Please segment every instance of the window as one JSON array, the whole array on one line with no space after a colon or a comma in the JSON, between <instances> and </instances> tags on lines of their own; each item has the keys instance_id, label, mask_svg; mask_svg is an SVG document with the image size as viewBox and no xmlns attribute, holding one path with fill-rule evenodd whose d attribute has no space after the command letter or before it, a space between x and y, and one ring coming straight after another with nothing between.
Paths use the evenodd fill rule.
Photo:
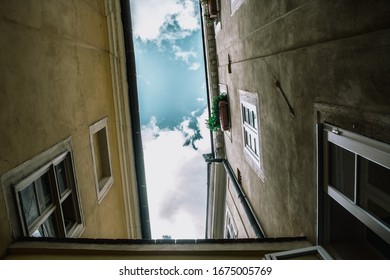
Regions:
<instances>
[{"instance_id":1,"label":"window","mask_svg":"<svg viewBox=\"0 0 390 280\"><path fill-rule=\"evenodd\" d=\"M215 33L218 33L221 29L221 4L220 0L208 0L208 6L210 18L215 19L215 24L214 22L215 28Z\"/></svg>"},{"instance_id":2,"label":"window","mask_svg":"<svg viewBox=\"0 0 390 280\"><path fill-rule=\"evenodd\" d=\"M113 183L113 180L111 168L111 158L110 154L108 137L107 122L107 118L105 118L90 126L90 140L92 153L92 157L94 165L95 184L97 193L98 202L102 202L101 201Z\"/></svg>"},{"instance_id":3,"label":"window","mask_svg":"<svg viewBox=\"0 0 390 280\"><path fill-rule=\"evenodd\" d=\"M276 253L266 254L265 257L266 260L329 260L333 259L326 251L322 246L311 246L313 247L308 247L279 252Z\"/></svg>"},{"instance_id":4,"label":"window","mask_svg":"<svg viewBox=\"0 0 390 280\"><path fill-rule=\"evenodd\" d=\"M220 4L219 1L221 0L208 0L208 5L210 18L217 18L218 16Z\"/></svg>"},{"instance_id":5,"label":"window","mask_svg":"<svg viewBox=\"0 0 390 280\"><path fill-rule=\"evenodd\" d=\"M225 238L228 239L236 239L238 236L238 232L230 211L229 208L226 208L226 214L225 233Z\"/></svg>"},{"instance_id":6,"label":"window","mask_svg":"<svg viewBox=\"0 0 390 280\"><path fill-rule=\"evenodd\" d=\"M23 230L25 236L43 237L72 236L72 234L81 222L75 188L75 184L70 154L67 152L54 160L50 163L15 186L15 191L19 214Z\"/></svg>"},{"instance_id":7,"label":"window","mask_svg":"<svg viewBox=\"0 0 390 280\"><path fill-rule=\"evenodd\" d=\"M380 256L390 257L383 252L389 252L390 234L390 145L373 140L363 136L328 125L324 125L323 136L323 175L324 181L323 185L324 191L327 195L326 213L327 229L327 243L349 243L354 242L353 247L361 246L360 252L363 257L372 256L376 258ZM349 246L344 245L343 249L338 250L340 255L350 257L350 251L344 249Z\"/></svg>"},{"instance_id":8,"label":"window","mask_svg":"<svg viewBox=\"0 0 390 280\"><path fill-rule=\"evenodd\" d=\"M245 147L256 160L259 161L259 146L258 137L257 116L256 107L246 102L241 102L241 106L243 123L244 143Z\"/></svg>"},{"instance_id":9,"label":"window","mask_svg":"<svg viewBox=\"0 0 390 280\"><path fill-rule=\"evenodd\" d=\"M261 137L260 122L258 115L257 98L257 94L247 92L243 91L239 91L240 97L241 114L242 124L243 143L244 149L244 154L253 167L262 178L264 177L264 173L262 161L261 147L261 143L260 139Z\"/></svg>"},{"instance_id":10,"label":"window","mask_svg":"<svg viewBox=\"0 0 390 280\"><path fill-rule=\"evenodd\" d=\"M10 222L15 238L19 236L48 237L78 237L81 233L83 229L83 223L72 158L70 147L70 140L66 140L52 148L16 168L3 176L3 185Z\"/></svg>"}]
</instances>

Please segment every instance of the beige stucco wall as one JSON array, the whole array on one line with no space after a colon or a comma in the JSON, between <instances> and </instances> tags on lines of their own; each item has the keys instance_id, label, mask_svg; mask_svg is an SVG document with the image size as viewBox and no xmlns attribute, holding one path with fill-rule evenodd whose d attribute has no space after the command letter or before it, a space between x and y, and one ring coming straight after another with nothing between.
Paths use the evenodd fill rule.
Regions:
<instances>
[{"instance_id":1,"label":"beige stucco wall","mask_svg":"<svg viewBox=\"0 0 390 280\"><path fill-rule=\"evenodd\" d=\"M108 36L104 0L57 0L53 1L7 0L1 2L0 15L0 106L0 126L2 127L0 139L0 176L65 139L71 136L75 167L85 223L84 237L119 238L127 237L122 187L120 183L120 171L110 67ZM94 181L93 169L88 126L105 117L108 117L108 127L114 183L104 199L98 205ZM4 251L11 239L3 194L0 190L0 253Z\"/></svg>"},{"instance_id":2,"label":"beige stucco wall","mask_svg":"<svg viewBox=\"0 0 390 280\"><path fill-rule=\"evenodd\" d=\"M388 1L378 1L370 4L366 1L297 1L289 0L279 1L245 0L239 9L232 16L230 10L230 0L221 0L221 29L216 35L220 83L227 84L232 118L232 140L225 136L226 151L227 157L234 171L240 169L242 176L242 186L265 232L268 237L307 235L312 243L316 238L317 201L316 172L316 121L328 122L381 141L390 143L389 65L389 12L390 6ZM257 93L262 135L262 144L265 181L260 179L243 156L241 124L240 113L238 89ZM275 86L274 78L280 81L281 86L293 108L295 116L291 115L284 99ZM231 73L228 72L229 56L231 60Z\"/></svg>"}]
</instances>

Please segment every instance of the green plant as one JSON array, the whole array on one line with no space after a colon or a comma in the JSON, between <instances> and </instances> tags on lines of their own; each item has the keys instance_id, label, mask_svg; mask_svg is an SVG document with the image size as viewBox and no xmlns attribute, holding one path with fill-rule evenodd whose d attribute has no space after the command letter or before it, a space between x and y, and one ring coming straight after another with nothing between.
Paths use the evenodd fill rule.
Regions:
<instances>
[{"instance_id":1,"label":"green plant","mask_svg":"<svg viewBox=\"0 0 390 280\"><path fill-rule=\"evenodd\" d=\"M227 97L226 93L221 93L220 95L216 96L213 97L212 107L211 112L211 114L208 120L207 121L207 127L211 130L216 131L220 130L219 110L219 102L222 101L227 101Z\"/></svg>"}]
</instances>

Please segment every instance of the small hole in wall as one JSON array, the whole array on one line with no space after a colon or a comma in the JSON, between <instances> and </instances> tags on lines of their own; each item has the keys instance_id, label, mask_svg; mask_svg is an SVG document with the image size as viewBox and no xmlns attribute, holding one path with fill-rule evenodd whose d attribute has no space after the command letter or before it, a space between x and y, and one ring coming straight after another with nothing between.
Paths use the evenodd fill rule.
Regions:
<instances>
[{"instance_id":1,"label":"small hole in wall","mask_svg":"<svg viewBox=\"0 0 390 280\"><path fill-rule=\"evenodd\" d=\"M231 61L230 54L228 54L228 72L229 74L232 73L231 65Z\"/></svg>"}]
</instances>

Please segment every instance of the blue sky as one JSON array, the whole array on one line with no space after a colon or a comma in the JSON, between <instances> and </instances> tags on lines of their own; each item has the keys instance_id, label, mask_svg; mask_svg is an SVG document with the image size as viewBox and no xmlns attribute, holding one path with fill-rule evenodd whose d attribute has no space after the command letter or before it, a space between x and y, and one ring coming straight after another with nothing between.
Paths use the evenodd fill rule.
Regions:
<instances>
[{"instance_id":1,"label":"blue sky","mask_svg":"<svg viewBox=\"0 0 390 280\"><path fill-rule=\"evenodd\" d=\"M173 238L204 238L206 209L207 167L201 155L210 152L209 130L206 128L205 121L208 117L202 40L198 0L131 0L140 110L150 216L153 238L160 238L164 235L169 235Z\"/></svg>"},{"instance_id":2,"label":"blue sky","mask_svg":"<svg viewBox=\"0 0 390 280\"><path fill-rule=\"evenodd\" d=\"M155 42L151 41L144 42L138 39L135 41L138 83L138 88L141 93L139 97L141 112L141 123L145 124L150 121L151 116L157 117L160 126L171 128L181 122L183 116L187 115L191 112L206 106L203 60L202 51L199 47L201 43L201 36L200 31L196 31L190 37L179 40L183 44L164 47L157 46Z\"/></svg>"}]
</instances>

